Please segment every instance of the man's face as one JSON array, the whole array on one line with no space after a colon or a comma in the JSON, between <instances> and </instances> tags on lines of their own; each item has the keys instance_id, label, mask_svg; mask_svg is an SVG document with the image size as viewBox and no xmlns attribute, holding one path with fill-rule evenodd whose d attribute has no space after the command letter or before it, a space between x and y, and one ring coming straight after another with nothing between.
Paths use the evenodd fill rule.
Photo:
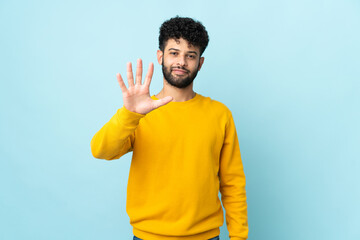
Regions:
<instances>
[{"instance_id":1,"label":"man's face","mask_svg":"<svg viewBox=\"0 0 360 240\"><path fill-rule=\"evenodd\" d=\"M166 81L171 85L178 88L185 88L191 84L195 78L203 63L204 59L203 57L200 57L200 51L199 47L192 46L184 39L181 38L176 40L174 39L169 39L166 44L163 52L159 50L158 53L158 60L162 67L163 74Z\"/></svg>"}]
</instances>

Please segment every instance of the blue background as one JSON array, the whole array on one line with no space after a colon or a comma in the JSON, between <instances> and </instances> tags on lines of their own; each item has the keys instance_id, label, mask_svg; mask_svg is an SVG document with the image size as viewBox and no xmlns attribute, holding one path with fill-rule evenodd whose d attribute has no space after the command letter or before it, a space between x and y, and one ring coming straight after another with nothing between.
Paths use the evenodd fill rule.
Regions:
<instances>
[{"instance_id":1,"label":"blue background","mask_svg":"<svg viewBox=\"0 0 360 240\"><path fill-rule=\"evenodd\" d=\"M162 74L156 60L158 30L162 22L176 15L193 17L205 24L210 36L210 43L204 54L205 62L195 81L194 91L225 103L233 113L238 133L248 187L249 240L360 239L360 162L360 106L360 2L354 0L306 1L141 1L0 1L0 115L0 239L62 240L67 239L131 239L132 231L126 211L126 188L131 154L110 162L93 158L90 151L90 139L122 105L122 95L115 76L117 72L125 74L126 62L142 58L146 67L151 62L155 62L155 72L151 87L151 94L157 94L162 88ZM221 239L229 239L225 222L221 229Z\"/></svg>"}]
</instances>

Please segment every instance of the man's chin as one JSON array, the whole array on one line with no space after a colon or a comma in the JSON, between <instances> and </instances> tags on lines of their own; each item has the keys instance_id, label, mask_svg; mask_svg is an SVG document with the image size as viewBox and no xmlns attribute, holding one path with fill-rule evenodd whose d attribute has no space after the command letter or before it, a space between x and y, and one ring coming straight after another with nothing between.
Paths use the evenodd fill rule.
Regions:
<instances>
[{"instance_id":1,"label":"man's chin","mask_svg":"<svg viewBox=\"0 0 360 240\"><path fill-rule=\"evenodd\" d=\"M175 75L174 77L174 74L172 78L174 82L181 82L186 80L188 76L181 76Z\"/></svg>"},{"instance_id":2,"label":"man's chin","mask_svg":"<svg viewBox=\"0 0 360 240\"><path fill-rule=\"evenodd\" d=\"M170 81L166 80L168 84L169 84L174 87L182 89L188 87L192 82L191 80L191 82L175 81Z\"/></svg>"}]
</instances>

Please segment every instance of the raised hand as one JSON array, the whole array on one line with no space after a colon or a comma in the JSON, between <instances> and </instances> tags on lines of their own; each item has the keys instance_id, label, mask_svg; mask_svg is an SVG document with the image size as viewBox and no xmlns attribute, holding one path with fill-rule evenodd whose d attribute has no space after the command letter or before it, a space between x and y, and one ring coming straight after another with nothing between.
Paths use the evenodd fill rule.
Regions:
<instances>
[{"instance_id":1,"label":"raised hand","mask_svg":"<svg viewBox=\"0 0 360 240\"><path fill-rule=\"evenodd\" d=\"M150 97L149 88L151 81L153 73L154 67L153 63L150 63L149 68L147 73L143 85L142 82L142 71L143 69L142 64L142 60L138 58L137 63L135 85L133 75L132 66L131 62L127 63L127 73L128 87L127 89L122 78L118 72L116 75L119 84L122 91L124 107L130 111L142 114L146 114L153 110L166 104L172 101L172 97L168 96L158 100L154 100Z\"/></svg>"}]
</instances>

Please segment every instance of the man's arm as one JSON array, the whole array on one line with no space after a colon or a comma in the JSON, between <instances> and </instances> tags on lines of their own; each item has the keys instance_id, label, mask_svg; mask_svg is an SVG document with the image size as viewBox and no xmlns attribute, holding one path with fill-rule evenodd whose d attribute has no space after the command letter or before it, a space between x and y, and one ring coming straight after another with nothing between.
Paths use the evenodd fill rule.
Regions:
<instances>
[{"instance_id":1,"label":"man's arm","mask_svg":"<svg viewBox=\"0 0 360 240\"><path fill-rule=\"evenodd\" d=\"M131 63L127 63L127 70L128 88L126 87L120 74L116 74L119 85L122 91L124 105L93 137L91 143L91 150L94 157L109 160L119 158L126 153L132 150L135 130L138 125L141 118L151 111L170 102L173 98L169 96L162 99L156 100L151 99L149 89L154 68L152 62L149 66L149 69L143 84L142 82L142 60L138 58L135 82L134 81Z\"/></svg>"},{"instance_id":2,"label":"man's arm","mask_svg":"<svg viewBox=\"0 0 360 240\"><path fill-rule=\"evenodd\" d=\"M220 189L222 201L226 214L226 222L229 233L230 240L245 240L248 236L247 206L246 199L246 192L245 187L246 183L245 178L238 140L234 122L232 116L231 116L226 126L226 130L224 142L221 152L219 176L220 176Z\"/></svg>"},{"instance_id":3,"label":"man's arm","mask_svg":"<svg viewBox=\"0 0 360 240\"><path fill-rule=\"evenodd\" d=\"M132 112L128 110L124 107L123 107L116 112L116 113L94 136L91 141L91 150L94 157L97 158L109 160L117 159L128 152L132 151L134 139L135 130L138 125L141 118L145 116L145 115Z\"/></svg>"}]
</instances>

